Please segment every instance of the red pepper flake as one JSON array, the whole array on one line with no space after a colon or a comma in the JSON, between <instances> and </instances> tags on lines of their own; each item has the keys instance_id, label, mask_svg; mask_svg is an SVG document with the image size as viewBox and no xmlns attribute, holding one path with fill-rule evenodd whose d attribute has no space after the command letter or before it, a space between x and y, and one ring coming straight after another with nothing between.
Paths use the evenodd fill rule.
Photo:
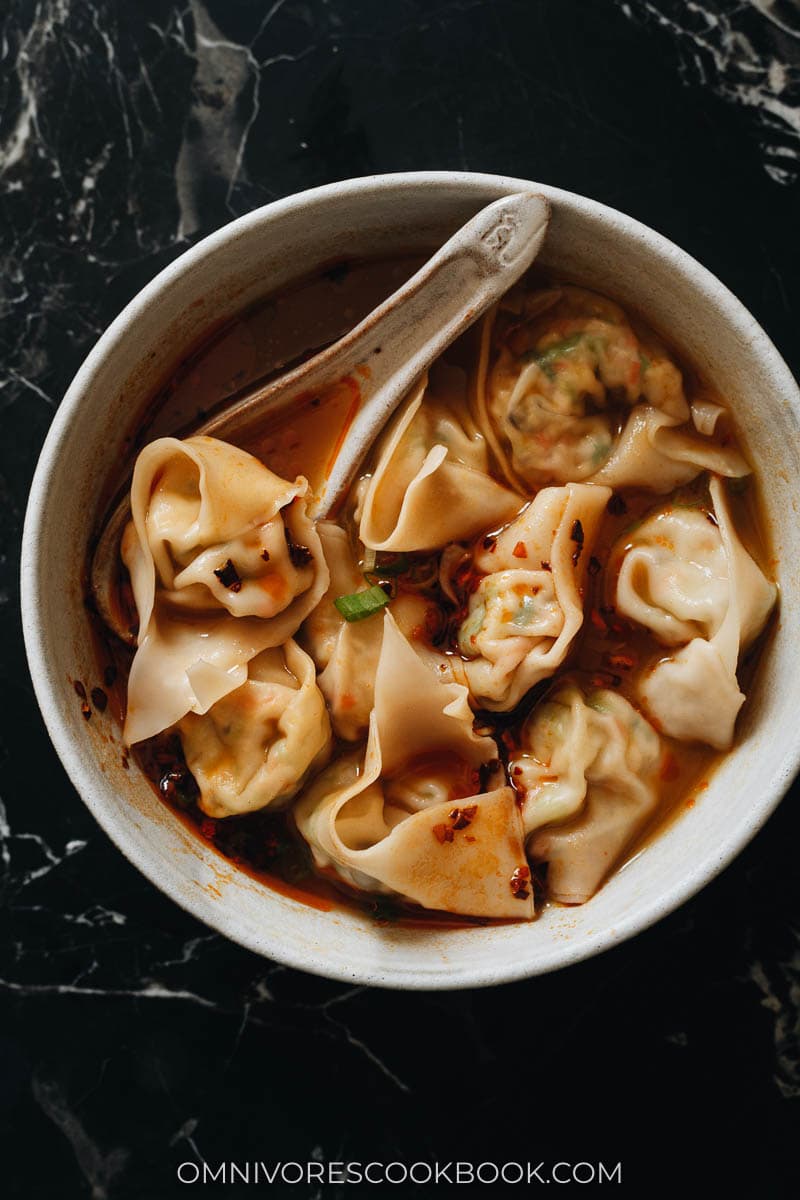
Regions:
<instances>
[{"instance_id":1,"label":"red pepper flake","mask_svg":"<svg viewBox=\"0 0 800 1200\"><path fill-rule=\"evenodd\" d=\"M82 700L81 703L81 712L83 717L86 721L90 720L92 714L90 706L86 700Z\"/></svg>"},{"instance_id":2,"label":"red pepper flake","mask_svg":"<svg viewBox=\"0 0 800 1200\"><path fill-rule=\"evenodd\" d=\"M512 769L512 775L515 777L519 777L523 775L523 768L519 765L515 765Z\"/></svg>"},{"instance_id":3,"label":"red pepper flake","mask_svg":"<svg viewBox=\"0 0 800 1200\"><path fill-rule=\"evenodd\" d=\"M265 563L270 562L270 555L268 549L263 549L260 556Z\"/></svg>"},{"instance_id":4,"label":"red pepper flake","mask_svg":"<svg viewBox=\"0 0 800 1200\"><path fill-rule=\"evenodd\" d=\"M514 547L512 553L515 558L524 559L528 557L526 545L522 541L518 541Z\"/></svg>"},{"instance_id":5,"label":"red pepper flake","mask_svg":"<svg viewBox=\"0 0 800 1200\"><path fill-rule=\"evenodd\" d=\"M598 610L592 609L590 612L590 619L592 623L601 633L606 634L608 633L608 626L604 618Z\"/></svg>"},{"instance_id":6,"label":"red pepper flake","mask_svg":"<svg viewBox=\"0 0 800 1200\"><path fill-rule=\"evenodd\" d=\"M443 823L439 823L432 827L432 832L440 844L452 843L454 839L454 833L452 828Z\"/></svg>"},{"instance_id":7,"label":"red pepper flake","mask_svg":"<svg viewBox=\"0 0 800 1200\"><path fill-rule=\"evenodd\" d=\"M73 685L76 693L81 700L86 700L87 696L86 690L84 684L80 680L76 680Z\"/></svg>"},{"instance_id":8,"label":"red pepper flake","mask_svg":"<svg viewBox=\"0 0 800 1200\"><path fill-rule=\"evenodd\" d=\"M607 504L607 509L608 513L614 516L619 516L624 515L627 511L627 506L625 501L622 496L614 493L610 498Z\"/></svg>"},{"instance_id":9,"label":"red pepper flake","mask_svg":"<svg viewBox=\"0 0 800 1200\"><path fill-rule=\"evenodd\" d=\"M530 893L529 887L530 883L530 870L528 866L521 866L516 868L512 873L510 881L511 890L514 898L521 900L529 899Z\"/></svg>"},{"instance_id":10,"label":"red pepper flake","mask_svg":"<svg viewBox=\"0 0 800 1200\"><path fill-rule=\"evenodd\" d=\"M499 759L494 759L482 764L478 771L478 783L475 789L476 792L485 792L488 788L489 783L495 774L500 769L501 764Z\"/></svg>"},{"instance_id":11,"label":"red pepper flake","mask_svg":"<svg viewBox=\"0 0 800 1200\"><path fill-rule=\"evenodd\" d=\"M104 683L107 688L111 688L117 680L117 668L113 665L109 665L105 667L103 675Z\"/></svg>"},{"instance_id":12,"label":"red pepper flake","mask_svg":"<svg viewBox=\"0 0 800 1200\"><path fill-rule=\"evenodd\" d=\"M98 687L92 688L91 697L92 702L97 710L102 712L106 709L108 702L107 696L104 690Z\"/></svg>"},{"instance_id":13,"label":"red pepper flake","mask_svg":"<svg viewBox=\"0 0 800 1200\"><path fill-rule=\"evenodd\" d=\"M540 565L542 570L546 572L551 572L552 570L550 562L545 560L541 560Z\"/></svg>"},{"instance_id":14,"label":"red pepper flake","mask_svg":"<svg viewBox=\"0 0 800 1200\"><path fill-rule=\"evenodd\" d=\"M494 552L497 544L497 540L495 536L491 535L486 535L482 541L483 549L489 552Z\"/></svg>"},{"instance_id":15,"label":"red pepper flake","mask_svg":"<svg viewBox=\"0 0 800 1200\"><path fill-rule=\"evenodd\" d=\"M570 538L575 543L576 547L572 555L572 564L576 567L582 552L584 543L584 532L582 524L580 520L576 519L573 524L571 531Z\"/></svg>"},{"instance_id":16,"label":"red pepper flake","mask_svg":"<svg viewBox=\"0 0 800 1200\"><path fill-rule=\"evenodd\" d=\"M595 576L602 570L602 564L595 556L591 556L588 565L588 572L591 577Z\"/></svg>"},{"instance_id":17,"label":"red pepper flake","mask_svg":"<svg viewBox=\"0 0 800 1200\"><path fill-rule=\"evenodd\" d=\"M215 820L208 818L204 818L200 823L200 831L203 837L211 840L215 837L217 830L217 823Z\"/></svg>"},{"instance_id":18,"label":"red pepper flake","mask_svg":"<svg viewBox=\"0 0 800 1200\"><path fill-rule=\"evenodd\" d=\"M229 557L221 568L215 569L213 573L219 580L222 585L237 594L241 589L242 585L242 581L235 566Z\"/></svg>"},{"instance_id":19,"label":"red pepper flake","mask_svg":"<svg viewBox=\"0 0 800 1200\"><path fill-rule=\"evenodd\" d=\"M308 565L311 561L313 556L311 551L308 547L293 542L288 528L285 528L285 536L290 560L293 566L298 569Z\"/></svg>"},{"instance_id":20,"label":"red pepper flake","mask_svg":"<svg viewBox=\"0 0 800 1200\"><path fill-rule=\"evenodd\" d=\"M624 622L618 617L613 606L600 606L599 610L603 617L606 621L609 628L616 634L621 634L625 632L626 626Z\"/></svg>"},{"instance_id":21,"label":"red pepper flake","mask_svg":"<svg viewBox=\"0 0 800 1200\"><path fill-rule=\"evenodd\" d=\"M610 667L619 669L628 670L632 669L635 665L635 659L632 655L624 653L613 653L605 656L607 662Z\"/></svg>"},{"instance_id":22,"label":"red pepper flake","mask_svg":"<svg viewBox=\"0 0 800 1200\"><path fill-rule=\"evenodd\" d=\"M460 830L466 828L473 820L477 811L477 805L473 804L462 808L455 807L449 814L453 830Z\"/></svg>"}]
</instances>

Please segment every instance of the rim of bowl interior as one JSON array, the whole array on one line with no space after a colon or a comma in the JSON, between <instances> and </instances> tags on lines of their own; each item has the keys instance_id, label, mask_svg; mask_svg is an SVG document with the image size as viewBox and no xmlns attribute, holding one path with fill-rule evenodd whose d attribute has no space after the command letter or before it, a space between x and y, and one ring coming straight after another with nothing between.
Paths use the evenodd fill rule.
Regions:
<instances>
[{"instance_id":1,"label":"rim of bowl interior","mask_svg":"<svg viewBox=\"0 0 800 1200\"><path fill-rule=\"evenodd\" d=\"M722 282L692 256L664 236L622 212L578 194L538 182L495 174L454 171L413 171L364 176L309 189L272 202L226 224L178 256L135 295L104 332L78 370L57 411L41 451L29 493L23 532L21 562L21 601L24 642L34 690L49 736L74 787L96 820L123 854L144 876L184 910L248 950L306 972L346 982L414 990L451 990L513 982L566 967L619 945L673 912L726 868L764 824L784 796L800 766L800 729L784 754L781 766L765 784L756 809L715 846L713 860L704 862L629 917L624 915L609 928L596 931L575 948L563 944L535 960L474 966L432 978L423 970L413 974L386 966L370 970L323 965L286 943L259 941L198 914L174 882L156 873L146 851L129 845L102 793L96 791L84 770L81 755L53 698L53 682L48 671L39 603L42 588L37 551L47 508L48 483L71 421L92 378L141 315L175 279L190 271L201 259L270 218L332 198L361 192L460 187L466 192L534 190L543 192L553 203L620 225L652 254L691 275L695 287L749 343L755 356L766 359L800 416L800 390L782 356L752 314Z\"/></svg>"}]
</instances>

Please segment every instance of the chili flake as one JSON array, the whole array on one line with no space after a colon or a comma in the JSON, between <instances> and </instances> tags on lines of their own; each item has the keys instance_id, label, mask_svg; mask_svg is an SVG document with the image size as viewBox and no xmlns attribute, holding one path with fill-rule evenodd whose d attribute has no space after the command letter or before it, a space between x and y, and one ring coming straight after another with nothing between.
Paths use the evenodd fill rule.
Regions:
<instances>
[{"instance_id":1,"label":"chili flake","mask_svg":"<svg viewBox=\"0 0 800 1200\"><path fill-rule=\"evenodd\" d=\"M454 833L452 828L443 823L439 823L432 827L432 832L440 844L452 843L454 839Z\"/></svg>"},{"instance_id":2,"label":"chili flake","mask_svg":"<svg viewBox=\"0 0 800 1200\"><path fill-rule=\"evenodd\" d=\"M606 655L606 660L610 667L626 670L632 669L635 665L635 659L632 655L624 653L615 653Z\"/></svg>"},{"instance_id":3,"label":"chili flake","mask_svg":"<svg viewBox=\"0 0 800 1200\"><path fill-rule=\"evenodd\" d=\"M242 581L235 566L229 557L221 568L215 569L213 573L219 580L222 585L235 593L240 592L242 585Z\"/></svg>"},{"instance_id":4,"label":"chili flake","mask_svg":"<svg viewBox=\"0 0 800 1200\"><path fill-rule=\"evenodd\" d=\"M289 557L290 561L294 567L298 569L308 565L311 561L313 556L310 549L304 545L294 543L288 529L285 529L285 534Z\"/></svg>"},{"instance_id":5,"label":"chili flake","mask_svg":"<svg viewBox=\"0 0 800 1200\"><path fill-rule=\"evenodd\" d=\"M466 828L473 820L477 811L477 805L473 804L462 808L455 807L449 814L453 830L460 830Z\"/></svg>"},{"instance_id":6,"label":"chili flake","mask_svg":"<svg viewBox=\"0 0 800 1200\"><path fill-rule=\"evenodd\" d=\"M517 899L524 900L528 899L530 895L529 887L530 881L530 870L528 866L521 866L516 868L512 873L510 881L510 885L513 896Z\"/></svg>"},{"instance_id":7,"label":"chili flake","mask_svg":"<svg viewBox=\"0 0 800 1200\"><path fill-rule=\"evenodd\" d=\"M599 611L593 608L590 612L590 619L592 623L601 633L606 634L608 633L608 626L606 621Z\"/></svg>"},{"instance_id":8,"label":"chili flake","mask_svg":"<svg viewBox=\"0 0 800 1200\"><path fill-rule=\"evenodd\" d=\"M577 545L572 555L572 560L573 566L577 566L581 554L583 549L584 539L584 532L582 524L580 520L576 519L573 524L570 536L571 540Z\"/></svg>"},{"instance_id":9,"label":"chili flake","mask_svg":"<svg viewBox=\"0 0 800 1200\"><path fill-rule=\"evenodd\" d=\"M518 541L513 549L512 554L515 558L524 559L528 558L527 549L524 542Z\"/></svg>"}]
</instances>

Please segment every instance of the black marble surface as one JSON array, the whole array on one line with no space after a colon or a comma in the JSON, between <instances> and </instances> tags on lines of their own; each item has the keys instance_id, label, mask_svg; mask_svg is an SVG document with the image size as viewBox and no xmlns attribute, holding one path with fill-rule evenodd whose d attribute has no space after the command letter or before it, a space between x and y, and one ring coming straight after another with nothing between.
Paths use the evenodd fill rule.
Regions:
<instances>
[{"instance_id":1,"label":"black marble surface","mask_svg":"<svg viewBox=\"0 0 800 1200\"><path fill-rule=\"evenodd\" d=\"M794 0L191 0L183 6L154 0L2 0L0 133L2 361L0 368L0 619L3 635L0 773L2 1195L157 1200L187 1191L174 1174L180 1162L317 1160L623 1161L623 1184L632 1195L798 1195L800 980L797 789L736 863L691 903L639 939L558 975L484 992L424 995L349 988L290 971L254 957L194 922L138 875L96 826L71 788L47 739L26 672L18 615L17 556L27 488L48 425L71 376L101 331L135 291L194 240L254 206L311 185L374 171L435 167L501 171L566 186L632 213L694 253L744 299L797 371L800 300L800 5ZM338 1196L347 1187L273 1186L271 1195ZM202 1190L214 1198L245 1194L247 1186L215 1183ZM391 1195L427 1194L433 1189L394 1186Z\"/></svg>"}]
</instances>

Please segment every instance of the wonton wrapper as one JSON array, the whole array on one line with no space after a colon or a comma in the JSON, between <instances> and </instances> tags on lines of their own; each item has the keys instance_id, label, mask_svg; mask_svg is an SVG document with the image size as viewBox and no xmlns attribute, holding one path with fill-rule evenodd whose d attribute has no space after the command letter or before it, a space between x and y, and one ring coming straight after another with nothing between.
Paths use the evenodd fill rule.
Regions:
<instances>
[{"instance_id":1,"label":"wonton wrapper","mask_svg":"<svg viewBox=\"0 0 800 1200\"><path fill-rule=\"evenodd\" d=\"M474 734L466 690L458 684L439 682L411 648L387 610L365 759L357 751L334 763L315 780L295 806L298 829L310 845L318 866L334 870L345 880L361 890L397 894L428 909L479 916L533 918L532 889L519 899L514 896L512 873L526 867L521 820L512 789L505 787L455 800L448 794L454 760L473 770L496 759L496 747L492 739ZM457 830L455 812L475 807L468 824ZM408 768L422 759L422 770L409 775Z\"/></svg>"},{"instance_id":2,"label":"wonton wrapper","mask_svg":"<svg viewBox=\"0 0 800 1200\"><path fill-rule=\"evenodd\" d=\"M689 482L705 470L737 479L751 473L751 468L735 446L719 444L678 422L667 414L650 405L638 403L632 411L610 457L601 470L592 476L593 481L615 487L641 487L663 494ZM717 406L718 412L709 432L713 431L724 410Z\"/></svg>"},{"instance_id":3,"label":"wonton wrapper","mask_svg":"<svg viewBox=\"0 0 800 1200\"><path fill-rule=\"evenodd\" d=\"M475 426L469 413L463 372L452 368L437 372L437 388L428 388L425 378L416 387L381 440L375 469L366 489L361 510L359 537L366 546L379 551L422 551L436 549L454 541L469 539L485 529L499 526L519 511L524 499L495 482L488 473L488 459L485 441Z\"/></svg>"},{"instance_id":4,"label":"wonton wrapper","mask_svg":"<svg viewBox=\"0 0 800 1200\"><path fill-rule=\"evenodd\" d=\"M188 713L177 723L187 764L201 790L200 807L211 817L219 818L272 807L281 808L297 793L308 774L324 765L330 755L331 731L324 699L318 688L313 660L290 638L283 647L267 648L248 663L248 681L221 699L204 715Z\"/></svg>"},{"instance_id":5,"label":"wonton wrapper","mask_svg":"<svg viewBox=\"0 0 800 1200\"><path fill-rule=\"evenodd\" d=\"M539 681L552 675L562 663L583 621L582 585L602 516L612 492L608 488L594 485L570 484L541 490L520 516L498 535L493 549L482 549L474 558L477 569L486 573L470 599L468 613L458 633L461 653L469 657L463 666L470 691L482 708L507 712Z\"/></svg>"},{"instance_id":6,"label":"wonton wrapper","mask_svg":"<svg viewBox=\"0 0 800 1200\"><path fill-rule=\"evenodd\" d=\"M475 397L477 420L510 483L516 487L590 480L615 487L640 486L663 494L691 480L705 468L729 476L748 475L750 468L737 449L711 440L726 411L721 406L702 400L688 407L680 373L659 345L641 343L621 309L607 299L579 288L565 287L527 296L525 303L534 310L531 334L539 350L516 355L507 344L501 346L495 363L490 367L494 312L485 318ZM620 435L616 432L619 404L628 409ZM549 297L542 314L537 306L541 296ZM546 357L548 349L556 357L551 363Z\"/></svg>"},{"instance_id":7,"label":"wonton wrapper","mask_svg":"<svg viewBox=\"0 0 800 1200\"><path fill-rule=\"evenodd\" d=\"M709 483L716 525L702 509L670 507L648 518L633 534L623 535L626 548L611 555L622 554L616 589L616 607L622 615L651 630L663 644L683 647L658 664L639 682L639 693L647 711L666 733L678 739L703 741L718 749L730 749L737 715L745 699L735 677L740 652L760 633L775 603L777 592L745 549L735 531L723 485L716 477Z\"/></svg>"},{"instance_id":8,"label":"wonton wrapper","mask_svg":"<svg viewBox=\"0 0 800 1200\"><path fill-rule=\"evenodd\" d=\"M558 902L577 904L589 900L654 811L659 799L659 771L662 755L659 735L625 698L611 690L592 690L585 696L578 686L569 682L536 708L523 727L520 740L523 753L510 764L518 791L524 789L523 820L529 853L535 861L548 862L547 893Z\"/></svg>"},{"instance_id":9,"label":"wonton wrapper","mask_svg":"<svg viewBox=\"0 0 800 1200\"><path fill-rule=\"evenodd\" d=\"M125 741L131 745L170 727L188 712L202 713L247 680L247 663L263 650L281 644L291 637L328 587L328 572L317 533L306 511L307 481L300 477L292 483L279 478L246 452L211 437L162 438L145 447L136 461L131 492L132 519L123 536L122 555L129 572L140 623L137 648L129 678ZM230 559L242 584L238 591L222 582L214 572L223 571ZM287 537L310 553L309 561L296 567L291 562Z\"/></svg>"},{"instance_id":10,"label":"wonton wrapper","mask_svg":"<svg viewBox=\"0 0 800 1200\"><path fill-rule=\"evenodd\" d=\"M374 688L384 631L383 614L379 613L355 622L347 622L335 607L334 599L366 589L367 585L359 566L347 532L334 522L318 522L317 527L330 573L329 590L303 624L302 639L320 670L318 684L327 702L334 730L339 737L349 741L356 741L366 734L374 701ZM402 633L411 640L414 628L424 627L428 603L419 595L401 593L391 602L392 615ZM416 642L418 652L431 667L444 675L447 671L445 655L437 655L421 642Z\"/></svg>"}]
</instances>

